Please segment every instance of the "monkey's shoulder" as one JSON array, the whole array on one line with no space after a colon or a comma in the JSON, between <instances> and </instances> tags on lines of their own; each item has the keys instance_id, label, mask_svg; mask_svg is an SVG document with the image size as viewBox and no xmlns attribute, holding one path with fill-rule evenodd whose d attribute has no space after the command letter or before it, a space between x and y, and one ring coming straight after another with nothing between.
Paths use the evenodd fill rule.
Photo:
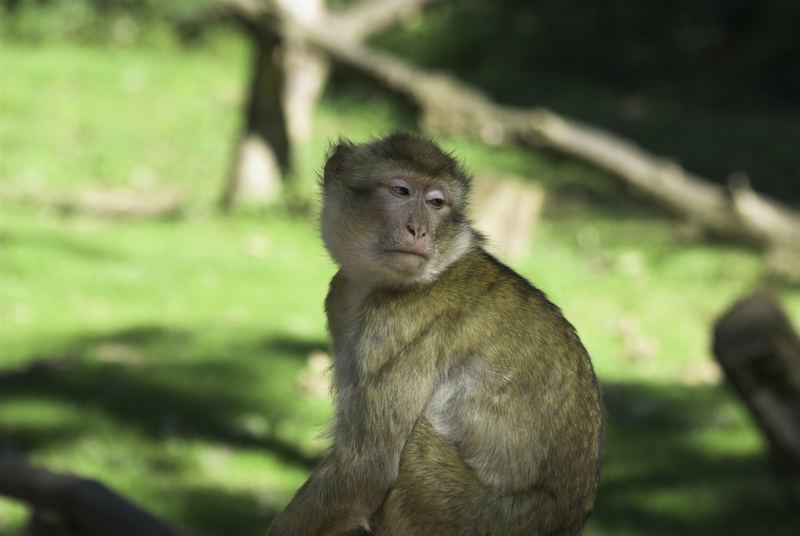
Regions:
<instances>
[{"instance_id":1,"label":"monkey's shoulder","mask_svg":"<svg viewBox=\"0 0 800 536\"><path fill-rule=\"evenodd\" d=\"M491 331L507 339L532 348L542 348L557 345L563 348L570 348L581 355L586 352L573 326L565 317L560 308L551 301L542 290L535 286L524 277L482 249L478 247L462 264L454 276L462 281L458 306L463 313L464 322L479 326L476 331L484 334Z\"/></svg>"},{"instance_id":2,"label":"monkey's shoulder","mask_svg":"<svg viewBox=\"0 0 800 536\"><path fill-rule=\"evenodd\" d=\"M475 247L454 263L434 283L407 289L372 289L338 272L332 279L326 301L326 310L331 334L335 340L366 333L363 328L372 326L385 335L395 334L402 339L414 339L424 333L435 338L443 331L456 331L477 342L493 342L485 336L490 333L530 346L565 342L582 349L573 327L564 317L559 308L548 299L544 293L519 274L479 247Z\"/></svg>"},{"instance_id":3,"label":"monkey's shoulder","mask_svg":"<svg viewBox=\"0 0 800 536\"><path fill-rule=\"evenodd\" d=\"M461 300L463 304L464 298L483 303L488 300L494 304L499 305L506 304L510 307L522 308L517 312L523 312L531 309L544 315L555 317L563 317L560 308L550 301L543 291L534 285L524 277L481 248L477 248L464 257L462 264L456 268L455 278L462 280L457 286L462 291Z\"/></svg>"}]
</instances>

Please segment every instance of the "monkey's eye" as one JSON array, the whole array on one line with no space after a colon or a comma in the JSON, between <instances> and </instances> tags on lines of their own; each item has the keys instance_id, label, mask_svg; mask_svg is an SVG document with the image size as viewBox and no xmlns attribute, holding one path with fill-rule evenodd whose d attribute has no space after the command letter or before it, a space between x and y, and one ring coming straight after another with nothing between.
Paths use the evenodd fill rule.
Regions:
<instances>
[{"instance_id":1,"label":"monkey's eye","mask_svg":"<svg viewBox=\"0 0 800 536\"><path fill-rule=\"evenodd\" d=\"M402 197L406 197L410 195L410 190L408 187L401 185L390 185L390 191L395 195Z\"/></svg>"},{"instance_id":2,"label":"monkey's eye","mask_svg":"<svg viewBox=\"0 0 800 536\"><path fill-rule=\"evenodd\" d=\"M444 194L437 190L429 192L426 196L426 200L428 204L437 209L444 207L445 201Z\"/></svg>"}]
</instances>

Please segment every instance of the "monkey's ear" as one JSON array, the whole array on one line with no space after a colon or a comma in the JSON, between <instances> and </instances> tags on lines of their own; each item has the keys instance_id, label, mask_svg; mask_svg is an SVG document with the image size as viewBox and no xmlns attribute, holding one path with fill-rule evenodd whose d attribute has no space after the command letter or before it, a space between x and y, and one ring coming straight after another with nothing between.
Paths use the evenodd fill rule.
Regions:
<instances>
[{"instance_id":1,"label":"monkey's ear","mask_svg":"<svg viewBox=\"0 0 800 536\"><path fill-rule=\"evenodd\" d=\"M344 169L346 168L351 157L356 153L356 145L344 138L339 138L336 143L331 145L328 155L323 174L323 183L328 184L331 180L335 180L341 177Z\"/></svg>"}]
</instances>

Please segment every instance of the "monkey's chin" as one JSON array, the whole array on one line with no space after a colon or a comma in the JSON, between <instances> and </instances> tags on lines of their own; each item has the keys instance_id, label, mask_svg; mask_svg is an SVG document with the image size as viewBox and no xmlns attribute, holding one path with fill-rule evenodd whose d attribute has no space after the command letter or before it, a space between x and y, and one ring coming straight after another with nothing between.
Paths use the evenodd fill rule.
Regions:
<instances>
[{"instance_id":1,"label":"monkey's chin","mask_svg":"<svg viewBox=\"0 0 800 536\"><path fill-rule=\"evenodd\" d=\"M388 258L388 263L391 269L401 277L407 277L412 279L420 275L423 271L428 261L427 257L417 254L399 251L391 251L387 252Z\"/></svg>"}]
</instances>

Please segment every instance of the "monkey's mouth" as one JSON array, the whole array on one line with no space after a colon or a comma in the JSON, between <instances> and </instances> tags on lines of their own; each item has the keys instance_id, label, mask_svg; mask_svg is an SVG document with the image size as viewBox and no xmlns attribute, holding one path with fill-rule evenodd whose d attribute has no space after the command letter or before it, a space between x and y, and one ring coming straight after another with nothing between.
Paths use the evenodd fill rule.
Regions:
<instances>
[{"instance_id":1,"label":"monkey's mouth","mask_svg":"<svg viewBox=\"0 0 800 536\"><path fill-rule=\"evenodd\" d=\"M429 256L426 252L421 251L417 250L396 248L397 249L390 249L384 250L388 253L398 254L411 255L419 257L423 259L427 260Z\"/></svg>"}]
</instances>

